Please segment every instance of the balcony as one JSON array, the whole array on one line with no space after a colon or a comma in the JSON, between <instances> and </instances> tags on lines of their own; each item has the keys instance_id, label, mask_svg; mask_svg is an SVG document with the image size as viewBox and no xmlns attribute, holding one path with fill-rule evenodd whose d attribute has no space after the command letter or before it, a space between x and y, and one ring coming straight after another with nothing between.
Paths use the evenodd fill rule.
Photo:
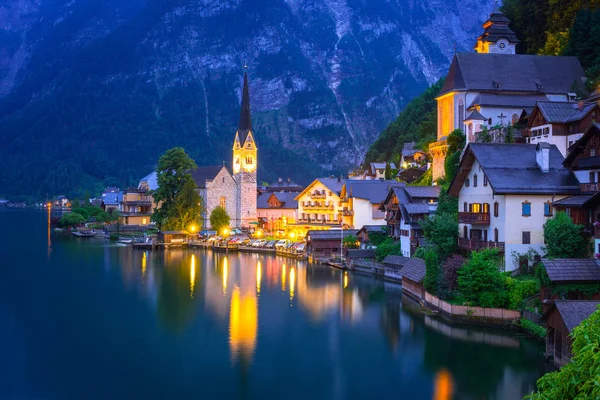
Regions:
<instances>
[{"instance_id":1,"label":"balcony","mask_svg":"<svg viewBox=\"0 0 600 400\"><path fill-rule=\"evenodd\" d=\"M477 250L489 248L495 248L501 250L499 251L504 251L505 247L505 242L498 242L478 240L474 239L458 238L458 247L462 249L471 250Z\"/></svg>"},{"instance_id":2,"label":"balcony","mask_svg":"<svg viewBox=\"0 0 600 400\"><path fill-rule=\"evenodd\" d=\"M490 213L481 213L463 212L459 212L458 215L458 223L477 225L477 224L482 225L490 225Z\"/></svg>"},{"instance_id":3,"label":"balcony","mask_svg":"<svg viewBox=\"0 0 600 400\"><path fill-rule=\"evenodd\" d=\"M585 193L594 192L600 191L600 183L581 183L580 186L581 192Z\"/></svg>"},{"instance_id":4,"label":"balcony","mask_svg":"<svg viewBox=\"0 0 600 400\"><path fill-rule=\"evenodd\" d=\"M354 216L354 211L352 210L343 210L342 212L343 216Z\"/></svg>"},{"instance_id":5,"label":"balcony","mask_svg":"<svg viewBox=\"0 0 600 400\"><path fill-rule=\"evenodd\" d=\"M314 199L324 199L326 198L326 194L325 193L321 193L315 192L310 194L310 197Z\"/></svg>"}]
</instances>

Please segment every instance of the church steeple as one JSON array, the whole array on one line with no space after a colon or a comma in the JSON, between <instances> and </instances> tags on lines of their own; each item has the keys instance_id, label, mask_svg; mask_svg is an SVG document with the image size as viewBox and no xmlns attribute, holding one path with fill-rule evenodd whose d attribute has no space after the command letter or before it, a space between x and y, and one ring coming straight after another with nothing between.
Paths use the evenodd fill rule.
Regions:
<instances>
[{"instance_id":1,"label":"church steeple","mask_svg":"<svg viewBox=\"0 0 600 400\"><path fill-rule=\"evenodd\" d=\"M499 9L496 2L496 6L494 10L490 15L489 19L485 21L483 25L484 31L482 35L478 38L477 43L474 48L478 53L513 54L516 53L515 49L516 45L519 41L516 35L509 27L510 21Z\"/></svg>"},{"instance_id":2,"label":"church steeple","mask_svg":"<svg viewBox=\"0 0 600 400\"><path fill-rule=\"evenodd\" d=\"M252 131L252 126L250 106L250 100L248 84L248 79L247 74L248 73L244 72L244 79L242 93L242 97L240 117L238 129L239 137L242 145L246 140L248 133Z\"/></svg>"}]
</instances>

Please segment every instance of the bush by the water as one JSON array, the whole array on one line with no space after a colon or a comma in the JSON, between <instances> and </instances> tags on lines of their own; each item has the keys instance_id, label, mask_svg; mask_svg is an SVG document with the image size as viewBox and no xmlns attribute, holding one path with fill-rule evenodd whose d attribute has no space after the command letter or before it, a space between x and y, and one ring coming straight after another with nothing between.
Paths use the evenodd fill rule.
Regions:
<instances>
[{"instance_id":1,"label":"bush by the water","mask_svg":"<svg viewBox=\"0 0 600 400\"><path fill-rule=\"evenodd\" d=\"M522 328L527 331L536 336L538 336L542 338L545 338L546 334L546 329L525 318L521 318L519 323Z\"/></svg>"}]
</instances>

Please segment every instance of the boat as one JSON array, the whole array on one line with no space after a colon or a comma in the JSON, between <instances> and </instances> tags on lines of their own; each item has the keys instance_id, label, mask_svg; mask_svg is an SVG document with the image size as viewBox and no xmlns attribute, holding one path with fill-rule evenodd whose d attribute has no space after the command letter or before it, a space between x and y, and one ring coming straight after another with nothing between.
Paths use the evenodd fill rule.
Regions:
<instances>
[{"instance_id":1,"label":"boat","mask_svg":"<svg viewBox=\"0 0 600 400\"><path fill-rule=\"evenodd\" d=\"M117 243L124 244L129 244L133 243L133 240L135 240L131 237L119 237L117 241Z\"/></svg>"},{"instance_id":2,"label":"boat","mask_svg":"<svg viewBox=\"0 0 600 400\"><path fill-rule=\"evenodd\" d=\"M71 234L77 237L94 237L95 235L93 232L89 231L75 231Z\"/></svg>"}]
</instances>

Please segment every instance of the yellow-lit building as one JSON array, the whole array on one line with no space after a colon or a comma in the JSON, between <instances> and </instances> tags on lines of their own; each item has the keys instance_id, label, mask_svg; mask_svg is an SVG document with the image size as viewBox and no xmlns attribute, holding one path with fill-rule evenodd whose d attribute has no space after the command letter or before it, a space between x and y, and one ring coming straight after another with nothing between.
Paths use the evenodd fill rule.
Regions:
<instances>
[{"instance_id":1,"label":"yellow-lit building","mask_svg":"<svg viewBox=\"0 0 600 400\"><path fill-rule=\"evenodd\" d=\"M152 196L149 195L145 189L135 188L129 188L123 192L119 207L121 222L126 225L141 225L139 226L149 225L151 222L150 218L153 212L154 205Z\"/></svg>"},{"instance_id":2,"label":"yellow-lit building","mask_svg":"<svg viewBox=\"0 0 600 400\"><path fill-rule=\"evenodd\" d=\"M294 199L298 202L297 220L297 224L290 224L290 228L297 232L299 235L303 236L310 230L325 230L335 227L341 227L342 219L342 205L340 201L340 196L345 180L338 178L317 178Z\"/></svg>"}]
</instances>

